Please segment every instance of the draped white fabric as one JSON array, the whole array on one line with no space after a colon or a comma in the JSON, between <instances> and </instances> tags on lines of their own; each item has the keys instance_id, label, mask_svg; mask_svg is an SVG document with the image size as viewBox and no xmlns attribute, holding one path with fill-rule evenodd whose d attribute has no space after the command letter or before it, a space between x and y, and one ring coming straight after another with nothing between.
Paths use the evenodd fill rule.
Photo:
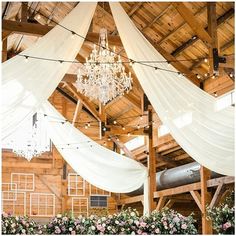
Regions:
<instances>
[{"instance_id":1,"label":"draped white fabric","mask_svg":"<svg viewBox=\"0 0 236 236\"><path fill-rule=\"evenodd\" d=\"M45 102L55 89L71 65L71 63L62 63L53 61L39 60L31 58L26 62L24 57L20 56L15 56L15 57L7 61L2 64L2 109L1 113L2 119L2 137L5 138L17 128L26 117L33 114L42 102ZM83 38L75 35L72 38L72 33L58 25L31 47L20 54L29 56L71 61L74 60L81 47L84 40ZM87 3L79 3L63 20L60 24L65 27L85 37L87 33L96 7L96 3Z\"/></svg>"},{"instance_id":2,"label":"draped white fabric","mask_svg":"<svg viewBox=\"0 0 236 236\"><path fill-rule=\"evenodd\" d=\"M174 73L158 70L156 71L152 68L135 63L133 67L141 85L154 108L161 120L169 129L171 134L179 144L191 157L204 166L218 173L234 176L234 107L229 107L217 112L216 105L216 99L203 91L189 81L184 77L180 78ZM132 22L119 3L114 2L110 3L113 16L121 39L128 57L136 61L152 61L165 60L145 38ZM174 67L167 67L167 63L163 64L153 64L153 66L175 71Z\"/></svg>"},{"instance_id":3,"label":"draped white fabric","mask_svg":"<svg viewBox=\"0 0 236 236\"><path fill-rule=\"evenodd\" d=\"M108 191L120 193L124 193L134 191L144 184L147 185L147 168L140 163L105 148L89 138L68 122L62 124L61 122L66 119L48 102L42 106L41 113L47 114L48 124L48 134L54 144L67 163L80 175L87 181L93 185ZM145 192L145 207L144 211L147 212L148 204L147 195Z\"/></svg>"}]
</instances>

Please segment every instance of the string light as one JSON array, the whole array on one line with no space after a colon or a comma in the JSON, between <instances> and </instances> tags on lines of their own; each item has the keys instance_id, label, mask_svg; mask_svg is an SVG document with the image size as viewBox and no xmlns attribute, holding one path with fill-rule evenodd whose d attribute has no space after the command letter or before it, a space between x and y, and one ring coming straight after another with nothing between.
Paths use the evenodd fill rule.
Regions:
<instances>
[{"instance_id":1,"label":"string light","mask_svg":"<svg viewBox=\"0 0 236 236\"><path fill-rule=\"evenodd\" d=\"M87 125L89 128L91 125L89 121Z\"/></svg>"},{"instance_id":2,"label":"string light","mask_svg":"<svg viewBox=\"0 0 236 236\"><path fill-rule=\"evenodd\" d=\"M138 129L140 129L140 125L138 123L137 128Z\"/></svg>"},{"instance_id":3,"label":"string light","mask_svg":"<svg viewBox=\"0 0 236 236\"><path fill-rule=\"evenodd\" d=\"M167 61L167 66L170 67L170 65L171 65L169 61Z\"/></svg>"},{"instance_id":4,"label":"string light","mask_svg":"<svg viewBox=\"0 0 236 236\"><path fill-rule=\"evenodd\" d=\"M180 78L181 77L181 73L179 71L178 73L178 77Z\"/></svg>"},{"instance_id":5,"label":"string light","mask_svg":"<svg viewBox=\"0 0 236 236\"><path fill-rule=\"evenodd\" d=\"M25 56L25 62L28 62L29 58L28 60L29 56Z\"/></svg>"},{"instance_id":6,"label":"string light","mask_svg":"<svg viewBox=\"0 0 236 236\"><path fill-rule=\"evenodd\" d=\"M122 130L125 130L125 127L123 125Z\"/></svg>"},{"instance_id":7,"label":"string light","mask_svg":"<svg viewBox=\"0 0 236 236\"><path fill-rule=\"evenodd\" d=\"M127 136L130 136L130 133L128 133Z\"/></svg>"},{"instance_id":8,"label":"string light","mask_svg":"<svg viewBox=\"0 0 236 236\"><path fill-rule=\"evenodd\" d=\"M41 15L39 14L37 14L36 19L39 20L41 19Z\"/></svg>"},{"instance_id":9,"label":"string light","mask_svg":"<svg viewBox=\"0 0 236 236\"><path fill-rule=\"evenodd\" d=\"M106 127L103 127L103 131L105 132L106 131Z\"/></svg>"},{"instance_id":10,"label":"string light","mask_svg":"<svg viewBox=\"0 0 236 236\"><path fill-rule=\"evenodd\" d=\"M74 39L75 37L75 32L73 31L70 32L72 33L71 38Z\"/></svg>"},{"instance_id":11,"label":"string light","mask_svg":"<svg viewBox=\"0 0 236 236\"><path fill-rule=\"evenodd\" d=\"M216 91L215 93L214 91L214 96L217 97L218 96Z\"/></svg>"},{"instance_id":12,"label":"string light","mask_svg":"<svg viewBox=\"0 0 236 236\"><path fill-rule=\"evenodd\" d=\"M110 137L106 140L111 141L111 138Z\"/></svg>"},{"instance_id":13,"label":"string light","mask_svg":"<svg viewBox=\"0 0 236 236\"><path fill-rule=\"evenodd\" d=\"M197 78L200 79L202 77L198 74L197 73Z\"/></svg>"},{"instance_id":14,"label":"string light","mask_svg":"<svg viewBox=\"0 0 236 236\"><path fill-rule=\"evenodd\" d=\"M113 124L117 124L117 121L115 120L114 119Z\"/></svg>"},{"instance_id":15,"label":"string light","mask_svg":"<svg viewBox=\"0 0 236 236\"><path fill-rule=\"evenodd\" d=\"M233 77L233 73L230 73L229 77L230 76L232 79Z\"/></svg>"},{"instance_id":16,"label":"string light","mask_svg":"<svg viewBox=\"0 0 236 236\"><path fill-rule=\"evenodd\" d=\"M143 116L141 114L140 116L140 120L143 120Z\"/></svg>"},{"instance_id":17,"label":"string light","mask_svg":"<svg viewBox=\"0 0 236 236\"><path fill-rule=\"evenodd\" d=\"M215 73L214 75L213 73L212 79L215 79L216 77Z\"/></svg>"},{"instance_id":18,"label":"string light","mask_svg":"<svg viewBox=\"0 0 236 236\"><path fill-rule=\"evenodd\" d=\"M207 57L206 59L205 57L204 62L207 63L208 61Z\"/></svg>"},{"instance_id":19,"label":"string light","mask_svg":"<svg viewBox=\"0 0 236 236\"><path fill-rule=\"evenodd\" d=\"M204 76L207 77L208 75L208 73L205 73Z\"/></svg>"}]
</instances>

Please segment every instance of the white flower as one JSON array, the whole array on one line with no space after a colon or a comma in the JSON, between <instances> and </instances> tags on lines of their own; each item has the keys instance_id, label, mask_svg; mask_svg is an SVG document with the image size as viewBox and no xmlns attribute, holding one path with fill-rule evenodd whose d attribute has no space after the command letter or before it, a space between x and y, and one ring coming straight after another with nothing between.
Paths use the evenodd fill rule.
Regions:
<instances>
[{"instance_id":1,"label":"white flower","mask_svg":"<svg viewBox=\"0 0 236 236\"><path fill-rule=\"evenodd\" d=\"M135 212L130 212L132 213L129 215L134 216L136 215Z\"/></svg>"},{"instance_id":2,"label":"white flower","mask_svg":"<svg viewBox=\"0 0 236 236\"><path fill-rule=\"evenodd\" d=\"M22 229L22 233L25 234L26 233L25 229Z\"/></svg>"},{"instance_id":3,"label":"white flower","mask_svg":"<svg viewBox=\"0 0 236 236\"><path fill-rule=\"evenodd\" d=\"M106 220L106 217L102 217L101 220L104 221Z\"/></svg>"},{"instance_id":4,"label":"white flower","mask_svg":"<svg viewBox=\"0 0 236 236\"><path fill-rule=\"evenodd\" d=\"M107 225L104 223L101 225L104 227Z\"/></svg>"},{"instance_id":5,"label":"white flower","mask_svg":"<svg viewBox=\"0 0 236 236\"><path fill-rule=\"evenodd\" d=\"M132 230L131 235L135 235L135 232L133 231Z\"/></svg>"},{"instance_id":6,"label":"white flower","mask_svg":"<svg viewBox=\"0 0 236 236\"><path fill-rule=\"evenodd\" d=\"M96 229L95 226L91 226L91 229L94 230Z\"/></svg>"},{"instance_id":7,"label":"white flower","mask_svg":"<svg viewBox=\"0 0 236 236\"><path fill-rule=\"evenodd\" d=\"M72 231L72 228L70 226L69 231Z\"/></svg>"},{"instance_id":8,"label":"white flower","mask_svg":"<svg viewBox=\"0 0 236 236\"><path fill-rule=\"evenodd\" d=\"M114 222L117 224L119 224L119 221L117 220Z\"/></svg>"}]
</instances>

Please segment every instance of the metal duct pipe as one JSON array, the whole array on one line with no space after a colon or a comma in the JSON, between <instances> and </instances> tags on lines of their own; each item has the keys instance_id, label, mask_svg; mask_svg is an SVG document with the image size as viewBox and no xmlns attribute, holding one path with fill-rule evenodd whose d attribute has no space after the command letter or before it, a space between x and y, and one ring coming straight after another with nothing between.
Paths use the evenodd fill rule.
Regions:
<instances>
[{"instance_id":1,"label":"metal duct pipe","mask_svg":"<svg viewBox=\"0 0 236 236\"><path fill-rule=\"evenodd\" d=\"M159 172L156 173L156 177L157 189L158 191L161 190L179 186L189 184L200 181L200 164L196 162L194 162L188 164L173 168ZM132 196L139 195L143 194L143 186L138 189L134 191L127 194L127 195ZM214 178L222 176L221 175L217 173L213 172L212 173L211 178Z\"/></svg>"}]
</instances>

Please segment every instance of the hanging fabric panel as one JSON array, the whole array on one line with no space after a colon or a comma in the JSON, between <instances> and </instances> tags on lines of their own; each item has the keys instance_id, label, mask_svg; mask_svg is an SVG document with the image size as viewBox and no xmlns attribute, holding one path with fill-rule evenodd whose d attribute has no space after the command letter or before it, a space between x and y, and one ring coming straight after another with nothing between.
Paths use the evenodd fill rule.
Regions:
<instances>
[{"instance_id":1,"label":"hanging fabric panel","mask_svg":"<svg viewBox=\"0 0 236 236\"><path fill-rule=\"evenodd\" d=\"M204 166L216 172L226 175L234 176L234 107L229 107L219 111L216 109L216 99L200 89L183 76L179 78L176 70L173 66L168 67L166 63L158 64L153 63L152 66L159 67L163 69L175 71L176 73L166 71L156 70L147 66L135 63L133 67L139 81L147 96L161 120L169 129L172 136L178 143L191 157ZM135 61L166 61L146 39L130 19L119 3L113 2L110 4L113 16L124 47L128 57Z\"/></svg>"},{"instance_id":2,"label":"hanging fabric panel","mask_svg":"<svg viewBox=\"0 0 236 236\"><path fill-rule=\"evenodd\" d=\"M57 149L65 160L74 170L74 171L80 175L91 184L101 189L112 192L121 193L125 193L133 191L137 189L144 184L147 185L147 168L138 162L129 158L114 152L100 145L85 135L68 122L62 122L66 119L48 102L42 106L42 110L40 112L47 115L48 122L48 135ZM145 203L144 212L147 213L148 206L147 189L144 194Z\"/></svg>"},{"instance_id":3,"label":"hanging fabric panel","mask_svg":"<svg viewBox=\"0 0 236 236\"><path fill-rule=\"evenodd\" d=\"M58 61L52 61L30 58L29 57L26 63L26 58L18 55L7 61L2 64L2 109L1 113L2 119L2 138L6 137L14 131L23 121L27 117L33 114L42 103L46 101L53 92L71 65L71 63L61 63ZM57 25L48 33L31 47L19 54L50 59L73 61L83 44L84 38L74 35L69 31L58 25ZM83 2L78 4L59 24L84 37L86 37L96 6L96 3L87 3Z\"/></svg>"}]
</instances>

